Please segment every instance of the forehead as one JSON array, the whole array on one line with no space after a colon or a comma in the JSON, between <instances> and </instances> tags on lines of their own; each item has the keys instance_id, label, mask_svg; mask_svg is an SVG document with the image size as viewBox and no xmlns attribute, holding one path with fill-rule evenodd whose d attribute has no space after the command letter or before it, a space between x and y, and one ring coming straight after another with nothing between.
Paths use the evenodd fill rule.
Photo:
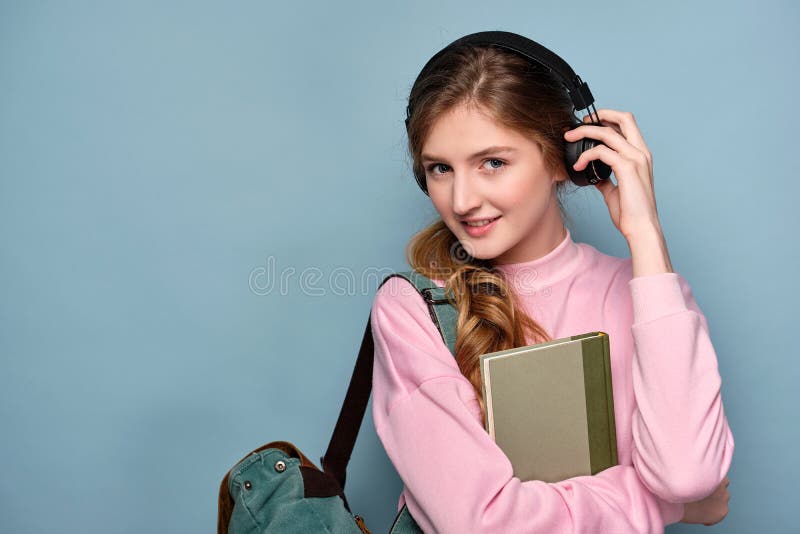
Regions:
<instances>
[{"instance_id":1,"label":"forehead","mask_svg":"<svg viewBox=\"0 0 800 534\"><path fill-rule=\"evenodd\" d=\"M534 143L519 132L502 124L492 117L485 109L471 105L461 104L441 115L434 121L422 146L422 154L433 156L446 156L455 158L472 154L491 146L507 146L522 149L529 147Z\"/></svg>"}]
</instances>

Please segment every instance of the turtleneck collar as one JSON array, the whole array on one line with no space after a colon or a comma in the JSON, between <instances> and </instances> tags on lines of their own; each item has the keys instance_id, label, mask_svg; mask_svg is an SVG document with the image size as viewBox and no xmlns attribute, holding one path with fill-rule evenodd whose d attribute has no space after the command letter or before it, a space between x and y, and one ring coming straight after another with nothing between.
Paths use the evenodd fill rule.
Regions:
<instances>
[{"instance_id":1,"label":"turtleneck collar","mask_svg":"<svg viewBox=\"0 0 800 534\"><path fill-rule=\"evenodd\" d=\"M494 266L495 270L500 271L521 295L531 295L540 290L547 290L550 286L572 274L583 259L583 249L573 241L569 229L566 229L566 236L556 247L543 256L532 260L515 263L499 264Z\"/></svg>"}]
</instances>

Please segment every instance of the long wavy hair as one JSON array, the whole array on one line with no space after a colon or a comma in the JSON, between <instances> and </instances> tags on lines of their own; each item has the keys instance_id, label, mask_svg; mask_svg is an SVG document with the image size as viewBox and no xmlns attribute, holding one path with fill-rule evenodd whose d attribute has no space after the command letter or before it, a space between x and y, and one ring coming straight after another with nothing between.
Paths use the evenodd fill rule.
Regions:
<instances>
[{"instance_id":1,"label":"long wavy hair","mask_svg":"<svg viewBox=\"0 0 800 534\"><path fill-rule=\"evenodd\" d=\"M434 122L443 114L462 104L476 105L500 123L534 140L541 148L546 165L551 170L565 172L563 134L576 121L572 103L558 80L545 69L511 52L492 46L462 45L445 53L424 78L418 79L409 96L409 105L412 111L408 124L408 148L417 180L425 183L425 172L421 162L422 148ZM523 310L511 285L498 270L493 269L492 262L470 256L440 217L435 222L413 236L406 249L406 259L411 267L430 278L444 279L447 292L451 294L458 313L455 357L460 371L472 384L480 404L482 419L485 425L485 407L480 380L479 355L549 340L549 334ZM555 194L563 219L569 220L560 197L569 180L557 181Z\"/></svg>"}]
</instances>

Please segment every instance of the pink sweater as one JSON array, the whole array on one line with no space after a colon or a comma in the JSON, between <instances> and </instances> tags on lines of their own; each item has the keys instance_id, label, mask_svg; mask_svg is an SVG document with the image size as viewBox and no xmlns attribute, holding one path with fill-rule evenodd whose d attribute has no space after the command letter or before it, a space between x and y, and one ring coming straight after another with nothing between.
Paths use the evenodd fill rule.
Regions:
<instances>
[{"instance_id":1,"label":"pink sweater","mask_svg":"<svg viewBox=\"0 0 800 534\"><path fill-rule=\"evenodd\" d=\"M375 343L373 386L373 416L376 432L404 484L397 510L404 504L425 532L460 533L585 532L600 533L662 532L665 525L681 520L684 502L699 500L713 492L729 470L734 444L720 397L721 380L705 317L700 311L685 280L674 272L632 278L632 260L607 256L588 244L574 242L568 232L566 239L544 257L528 262L499 266L519 292L526 310L554 339L597 330L609 333L619 464L592 476L579 476L556 483L521 480L513 476L510 462L481 425L479 404L470 382L464 377L432 321L426 303L406 280L394 276L377 291L370 316Z\"/></svg>"}]
</instances>

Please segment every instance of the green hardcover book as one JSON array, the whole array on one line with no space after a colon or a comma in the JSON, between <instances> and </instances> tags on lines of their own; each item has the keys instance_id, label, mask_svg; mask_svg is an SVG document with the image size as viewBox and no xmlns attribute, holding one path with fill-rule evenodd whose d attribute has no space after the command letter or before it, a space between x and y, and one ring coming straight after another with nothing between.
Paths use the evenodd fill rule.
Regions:
<instances>
[{"instance_id":1,"label":"green hardcover book","mask_svg":"<svg viewBox=\"0 0 800 534\"><path fill-rule=\"evenodd\" d=\"M486 411L486 430L512 462L514 475L523 480L538 480L554 482L581 475L592 475L618 463L608 335L603 332L592 332L538 344L485 354L480 357L480 368Z\"/></svg>"}]
</instances>

